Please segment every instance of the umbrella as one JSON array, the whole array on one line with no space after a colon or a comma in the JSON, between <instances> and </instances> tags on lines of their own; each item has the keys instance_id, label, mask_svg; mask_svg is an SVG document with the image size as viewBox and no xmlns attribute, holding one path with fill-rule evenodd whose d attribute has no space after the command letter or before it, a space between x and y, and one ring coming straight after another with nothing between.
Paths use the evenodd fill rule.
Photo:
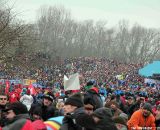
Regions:
<instances>
[{"instance_id":1,"label":"umbrella","mask_svg":"<svg viewBox=\"0 0 160 130\"><path fill-rule=\"evenodd\" d=\"M59 130L61 126L63 118L65 117L63 116L58 116L60 117L55 117L51 118L44 122L45 126L46 124L47 130Z\"/></svg>"}]
</instances>

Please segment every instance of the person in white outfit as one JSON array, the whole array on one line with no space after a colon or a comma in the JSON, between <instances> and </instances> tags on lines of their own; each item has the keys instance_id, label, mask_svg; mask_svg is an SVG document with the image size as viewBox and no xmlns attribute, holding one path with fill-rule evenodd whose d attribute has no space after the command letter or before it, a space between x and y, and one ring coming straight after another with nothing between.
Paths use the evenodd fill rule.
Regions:
<instances>
[{"instance_id":1,"label":"person in white outfit","mask_svg":"<svg viewBox=\"0 0 160 130\"><path fill-rule=\"evenodd\" d=\"M27 94L25 94L20 98L20 102L21 102L25 105L26 105L29 112L29 109L30 111L31 105L33 102L33 98L31 94L30 95L30 90L28 89L26 93Z\"/></svg>"}]
</instances>

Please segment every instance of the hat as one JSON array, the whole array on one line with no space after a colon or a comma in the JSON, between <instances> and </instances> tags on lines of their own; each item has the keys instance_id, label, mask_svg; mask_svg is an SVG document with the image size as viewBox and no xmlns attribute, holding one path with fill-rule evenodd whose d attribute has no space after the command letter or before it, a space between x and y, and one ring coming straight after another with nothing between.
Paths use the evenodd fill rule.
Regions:
<instances>
[{"instance_id":1,"label":"hat","mask_svg":"<svg viewBox=\"0 0 160 130\"><path fill-rule=\"evenodd\" d=\"M77 93L71 96L66 100L65 105L70 105L79 107L83 107L84 106L81 94L79 93Z\"/></svg>"},{"instance_id":2,"label":"hat","mask_svg":"<svg viewBox=\"0 0 160 130\"><path fill-rule=\"evenodd\" d=\"M16 115L23 114L27 114L28 112L27 107L23 104L20 102L14 102L14 103L7 105L5 110L4 111L6 112L10 110L14 110L13 111Z\"/></svg>"},{"instance_id":3,"label":"hat","mask_svg":"<svg viewBox=\"0 0 160 130\"><path fill-rule=\"evenodd\" d=\"M101 107L103 108L99 108L94 111L92 115L101 119L108 117L112 118L112 113L110 109L109 108Z\"/></svg>"},{"instance_id":4,"label":"hat","mask_svg":"<svg viewBox=\"0 0 160 130\"><path fill-rule=\"evenodd\" d=\"M128 115L124 113L121 113L119 116L126 120L128 120Z\"/></svg>"},{"instance_id":5,"label":"hat","mask_svg":"<svg viewBox=\"0 0 160 130\"><path fill-rule=\"evenodd\" d=\"M114 123L118 123L123 125L127 125L126 124L125 120L121 117L116 117L114 118L113 119Z\"/></svg>"},{"instance_id":6,"label":"hat","mask_svg":"<svg viewBox=\"0 0 160 130\"><path fill-rule=\"evenodd\" d=\"M52 103L54 99L54 95L51 93L49 92L42 97L49 100L50 100Z\"/></svg>"},{"instance_id":7,"label":"hat","mask_svg":"<svg viewBox=\"0 0 160 130\"><path fill-rule=\"evenodd\" d=\"M91 90L95 91L97 94L99 91L100 90L96 87L92 87Z\"/></svg>"},{"instance_id":8,"label":"hat","mask_svg":"<svg viewBox=\"0 0 160 130\"><path fill-rule=\"evenodd\" d=\"M84 103L85 105L89 104L93 106L95 110L96 106L96 105L93 99L88 97L84 97Z\"/></svg>"},{"instance_id":9,"label":"hat","mask_svg":"<svg viewBox=\"0 0 160 130\"><path fill-rule=\"evenodd\" d=\"M130 100L128 99L134 99L132 98L134 97L130 96L126 99Z\"/></svg>"},{"instance_id":10,"label":"hat","mask_svg":"<svg viewBox=\"0 0 160 130\"><path fill-rule=\"evenodd\" d=\"M151 112L152 112L152 107L150 103L146 103L143 105L143 109L145 109Z\"/></svg>"},{"instance_id":11,"label":"hat","mask_svg":"<svg viewBox=\"0 0 160 130\"><path fill-rule=\"evenodd\" d=\"M33 113L31 114L37 115L41 117L42 117L42 111L41 107L35 107L35 109L33 109Z\"/></svg>"}]
</instances>

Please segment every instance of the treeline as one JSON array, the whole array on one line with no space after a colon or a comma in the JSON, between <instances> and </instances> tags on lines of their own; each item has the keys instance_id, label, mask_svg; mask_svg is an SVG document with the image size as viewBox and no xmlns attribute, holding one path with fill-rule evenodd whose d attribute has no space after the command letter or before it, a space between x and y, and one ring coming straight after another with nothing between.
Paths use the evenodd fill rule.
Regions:
<instances>
[{"instance_id":1,"label":"treeline","mask_svg":"<svg viewBox=\"0 0 160 130\"><path fill-rule=\"evenodd\" d=\"M137 24L130 26L127 21L123 20L118 23L116 27L108 27L107 22L103 21L95 22L93 20L89 20L81 22L77 22L71 17L71 13L62 7L41 7L37 15L38 16L34 24L25 24L20 20L16 19L16 14L13 13L11 8L3 5L7 4L2 2L0 4L0 58L1 62L25 64L29 58L33 59L33 55L37 54L45 56L51 61L53 61L58 58L79 57L83 56L100 57L105 57L127 63L144 63L149 62L156 59L160 59L160 30L151 28L146 28L142 26ZM40 59L36 59L31 61L36 65L36 63L41 64Z\"/></svg>"}]
</instances>

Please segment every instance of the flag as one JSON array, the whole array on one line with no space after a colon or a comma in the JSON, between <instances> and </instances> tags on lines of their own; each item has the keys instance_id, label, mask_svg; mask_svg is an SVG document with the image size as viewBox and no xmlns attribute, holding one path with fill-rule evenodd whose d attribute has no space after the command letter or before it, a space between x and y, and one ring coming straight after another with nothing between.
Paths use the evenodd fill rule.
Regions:
<instances>
[{"instance_id":1,"label":"flag","mask_svg":"<svg viewBox=\"0 0 160 130\"><path fill-rule=\"evenodd\" d=\"M10 83L8 79L6 82L5 94L8 94L9 92L10 87Z\"/></svg>"},{"instance_id":2,"label":"flag","mask_svg":"<svg viewBox=\"0 0 160 130\"><path fill-rule=\"evenodd\" d=\"M68 79L66 75L64 75L64 89L65 91L70 90L79 90L80 88L79 78L79 74L78 73L71 75Z\"/></svg>"},{"instance_id":3,"label":"flag","mask_svg":"<svg viewBox=\"0 0 160 130\"><path fill-rule=\"evenodd\" d=\"M28 87L29 91L30 89L30 94L32 95L36 95L36 91L32 84L31 83Z\"/></svg>"}]
</instances>

